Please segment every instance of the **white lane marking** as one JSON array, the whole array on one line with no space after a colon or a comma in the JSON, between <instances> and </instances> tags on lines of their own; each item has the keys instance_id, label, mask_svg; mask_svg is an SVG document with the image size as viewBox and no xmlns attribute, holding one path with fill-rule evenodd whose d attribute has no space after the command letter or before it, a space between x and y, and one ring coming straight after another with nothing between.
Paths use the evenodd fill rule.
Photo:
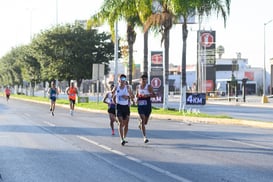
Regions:
<instances>
[{"instance_id":1,"label":"white lane marking","mask_svg":"<svg viewBox=\"0 0 273 182\"><path fill-rule=\"evenodd\" d=\"M258 148L263 149L271 149L273 148L269 147L257 144L248 143L236 140L228 139L228 140L232 142L241 144L249 146Z\"/></svg>"},{"instance_id":2,"label":"white lane marking","mask_svg":"<svg viewBox=\"0 0 273 182\"><path fill-rule=\"evenodd\" d=\"M55 127L56 125L52 123L47 121L44 121L42 122L50 126Z\"/></svg>"},{"instance_id":3,"label":"white lane marking","mask_svg":"<svg viewBox=\"0 0 273 182\"><path fill-rule=\"evenodd\" d=\"M107 147L96 142L85 137L81 136L76 136L82 140L86 141L87 142L95 145L105 149L109 151L117 154L122 156L126 156L127 155L119 151L113 149L109 147Z\"/></svg>"},{"instance_id":4,"label":"white lane marking","mask_svg":"<svg viewBox=\"0 0 273 182\"><path fill-rule=\"evenodd\" d=\"M107 146L99 144L98 142L94 141L82 136L77 136L78 138L87 142L95 145L104 149L108 151L124 157L125 157L130 160L140 164L141 165L142 165L160 173L169 176L171 178L175 179L182 182L191 182L191 181L185 178L179 176L156 166L149 163L144 162L139 159L136 158L128 155L119 151L113 149Z\"/></svg>"},{"instance_id":5,"label":"white lane marking","mask_svg":"<svg viewBox=\"0 0 273 182\"><path fill-rule=\"evenodd\" d=\"M0 138L6 138L10 136L7 135L0 135Z\"/></svg>"},{"instance_id":6,"label":"white lane marking","mask_svg":"<svg viewBox=\"0 0 273 182\"><path fill-rule=\"evenodd\" d=\"M30 117L32 116L28 113L24 113L25 116Z\"/></svg>"},{"instance_id":7,"label":"white lane marking","mask_svg":"<svg viewBox=\"0 0 273 182\"><path fill-rule=\"evenodd\" d=\"M241 141L238 139L222 138L224 137L212 136L207 135L203 134L193 133L192 134L205 137L215 139L217 139L229 141L235 143L244 145L253 147L261 149L272 149L272 147L269 147L262 145L249 143Z\"/></svg>"}]
</instances>

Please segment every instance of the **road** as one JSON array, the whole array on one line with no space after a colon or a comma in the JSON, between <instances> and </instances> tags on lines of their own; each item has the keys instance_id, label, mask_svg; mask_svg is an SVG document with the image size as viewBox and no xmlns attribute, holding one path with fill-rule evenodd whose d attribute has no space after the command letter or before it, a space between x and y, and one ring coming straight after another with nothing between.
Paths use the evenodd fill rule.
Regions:
<instances>
[{"instance_id":1,"label":"road","mask_svg":"<svg viewBox=\"0 0 273 182\"><path fill-rule=\"evenodd\" d=\"M141 182L148 181L180 181L184 182L193 181L213 181L217 182L252 181L267 182L273 180L273 133L272 129L266 129L241 126L218 125L199 123L192 123L192 125L174 120L166 120L152 119L148 125L148 136L150 140L149 144L144 144L139 130L137 126L137 119L133 115L130 123L128 137L129 143L121 147L118 135L112 137L107 115L103 112L89 112L77 110L72 118L67 107L62 107L58 105L54 117L48 111L49 105L34 103L11 99L8 105L2 96L0 102L0 166L1 182L63 182L78 181L82 182L113 181L137 181Z\"/></svg>"}]
</instances>

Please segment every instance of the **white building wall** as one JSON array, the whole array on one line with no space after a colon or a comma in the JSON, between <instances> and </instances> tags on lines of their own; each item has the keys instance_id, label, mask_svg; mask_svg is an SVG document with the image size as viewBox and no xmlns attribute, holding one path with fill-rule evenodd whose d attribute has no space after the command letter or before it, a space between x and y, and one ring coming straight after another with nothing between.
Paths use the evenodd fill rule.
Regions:
<instances>
[{"instance_id":1,"label":"white building wall","mask_svg":"<svg viewBox=\"0 0 273 182\"><path fill-rule=\"evenodd\" d=\"M187 88L192 87L193 83L197 82L196 81L196 71L187 71L186 74L186 78ZM176 89L176 90L180 90L181 84L181 76L180 74L178 75L169 75L169 79L173 79L175 80L174 85Z\"/></svg>"},{"instance_id":2,"label":"white building wall","mask_svg":"<svg viewBox=\"0 0 273 182\"><path fill-rule=\"evenodd\" d=\"M259 93L259 88L262 88L263 80L263 69L261 68L251 68L248 64L248 60L246 59L237 59L238 69L238 71L234 71L234 75L237 80L241 80L245 78L245 72L253 72L254 76L254 80L252 81L249 80L248 83L251 83L256 84L256 89L257 87L256 93ZM221 89L225 89L226 81L227 81L231 80L232 72L233 71L217 71L216 74L216 88L219 81L221 84ZM188 88L192 86L196 81L196 71L191 69L191 71L187 70L187 84ZM176 89L180 89L181 80L181 76L180 74L178 75L170 75L169 78L171 79L175 79L174 85ZM221 65L232 65L232 61L235 59L220 59L218 60L217 60L216 64ZM266 85L270 85L270 79L269 81L270 76L268 72L267 74Z\"/></svg>"}]
</instances>

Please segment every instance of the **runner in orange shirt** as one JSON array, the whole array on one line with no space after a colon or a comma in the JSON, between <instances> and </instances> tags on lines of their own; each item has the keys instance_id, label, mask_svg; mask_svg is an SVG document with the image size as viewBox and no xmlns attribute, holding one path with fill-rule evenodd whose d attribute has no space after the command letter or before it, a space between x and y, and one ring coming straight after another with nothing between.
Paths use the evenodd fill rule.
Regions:
<instances>
[{"instance_id":1,"label":"runner in orange shirt","mask_svg":"<svg viewBox=\"0 0 273 182\"><path fill-rule=\"evenodd\" d=\"M71 82L71 86L67 88L66 92L68 96L70 104L70 113L72 117L74 113L74 109L77 96L78 92L77 88L74 86L74 82Z\"/></svg>"},{"instance_id":2,"label":"runner in orange shirt","mask_svg":"<svg viewBox=\"0 0 273 182\"><path fill-rule=\"evenodd\" d=\"M10 97L11 91L8 86L7 88L6 86L5 93L7 102L8 102Z\"/></svg>"}]
</instances>

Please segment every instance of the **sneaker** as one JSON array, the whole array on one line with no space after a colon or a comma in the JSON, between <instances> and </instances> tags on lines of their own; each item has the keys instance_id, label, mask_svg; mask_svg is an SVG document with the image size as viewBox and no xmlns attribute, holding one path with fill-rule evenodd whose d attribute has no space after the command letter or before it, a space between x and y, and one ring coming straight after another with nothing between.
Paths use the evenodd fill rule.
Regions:
<instances>
[{"instance_id":1,"label":"sneaker","mask_svg":"<svg viewBox=\"0 0 273 182\"><path fill-rule=\"evenodd\" d=\"M124 142L127 143L128 143L128 139L127 141L124 137Z\"/></svg>"},{"instance_id":2,"label":"sneaker","mask_svg":"<svg viewBox=\"0 0 273 182\"><path fill-rule=\"evenodd\" d=\"M115 133L113 129L112 131L112 135L115 135Z\"/></svg>"},{"instance_id":3,"label":"sneaker","mask_svg":"<svg viewBox=\"0 0 273 182\"><path fill-rule=\"evenodd\" d=\"M52 110L52 108L50 108L50 113Z\"/></svg>"},{"instance_id":4,"label":"sneaker","mask_svg":"<svg viewBox=\"0 0 273 182\"><path fill-rule=\"evenodd\" d=\"M122 140L121 143L122 146L124 146L126 142L124 141L126 140Z\"/></svg>"},{"instance_id":5,"label":"sneaker","mask_svg":"<svg viewBox=\"0 0 273 182\"><path fill-rule=\"evenodd\" d=\"M70 115L73 116L73 110L70 110Z\"/></svg>"},{"instance_id":6,"label":"sneaker","mask_svg":"<svg viewBox=\"0 0 273 182\"><path fill-rule=\"evenodd\" d=\"M54 116L54 112L50 113L53 115L51 116Z\"/></svg>"},{"instance_id":7,"label":"sneaker","mask_svg":"<svg viewBox=\"0 0 273 182\"><path fill-rule=\"evenodd\" d=\"M144 143L148 143L150 141L146 138L144 138Z\"/></svg>"}]
</instances>

